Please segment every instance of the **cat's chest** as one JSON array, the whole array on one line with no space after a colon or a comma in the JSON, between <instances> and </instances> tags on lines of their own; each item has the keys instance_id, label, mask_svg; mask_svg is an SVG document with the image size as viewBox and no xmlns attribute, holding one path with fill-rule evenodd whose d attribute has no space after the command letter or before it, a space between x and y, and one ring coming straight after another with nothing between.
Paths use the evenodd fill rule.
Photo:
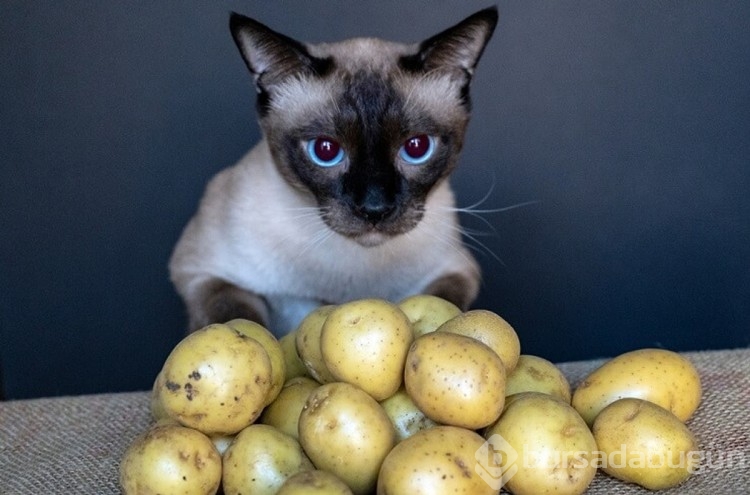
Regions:
<instances>
[{"instance_id":1,"label":"cat's chest","mask_svg":"<svg viewBox=\"0 0 750 495\"><path fill-rule=\"evenodd\" d=\"M407 239L392 239L379 246L367 248L328 230L324 226L290 223L274 233L274 237L261 245L256 244L257 250L245 256L255 261L247 264L247 282L262 286L257 288L264 293L293 293L298 296L315 298L330 302L338 302L354 298L375 296L390 299L398 298L413 291L422 284L428 272L438 263L438 259L431 259L432 253L423 251L420 245L408 245Z\"/></svg>"}]
</instances>

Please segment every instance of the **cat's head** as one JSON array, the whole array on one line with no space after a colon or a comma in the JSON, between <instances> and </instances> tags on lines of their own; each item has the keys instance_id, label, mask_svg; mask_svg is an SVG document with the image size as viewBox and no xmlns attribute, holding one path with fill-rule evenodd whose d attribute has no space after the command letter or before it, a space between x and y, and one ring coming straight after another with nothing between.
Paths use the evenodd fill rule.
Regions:
<instances>
[{"instance_id":1,"label":"cat's head","mask_svg":"<svg viewBox=\"0 0 750 495\"><path fill-rule=\"evenodd\" d=\"M290 184L315 198L321 217L331 229L364 245L374 245L413 229L423 216L425 202L430 192L451 173L457 162L470 112L469 88L474 69L497 23L497 9L491 8L476 13L454 26L420 43L402 44L371 38L357 38L335 43L307 44L296 41L244 16L231 14L230 30L255 81L260 123L279 171Z\"/></svg>"}]
</instances>

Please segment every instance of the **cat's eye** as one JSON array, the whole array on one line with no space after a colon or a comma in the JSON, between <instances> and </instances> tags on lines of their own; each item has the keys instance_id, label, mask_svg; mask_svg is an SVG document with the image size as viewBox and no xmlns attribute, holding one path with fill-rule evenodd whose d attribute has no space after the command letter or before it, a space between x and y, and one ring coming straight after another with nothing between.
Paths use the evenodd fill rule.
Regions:
<instances>
[{"instance_id":1,"label":"cat's eye","mask_svg":"<svg viewBox=\"0 0 750 495\"><path fill-rule=\"evenodd\" d=\"M340 144L334 139L327 137L318 137L307 142L307 152L312 161L317 165L323 167L331 167L337 165L343 161L345 153Z\"/></svg>"},{"instance_id":2,"label":"cat's eye","mask_svg":"<svg viewBox=\"0 0 750 495\"><path fill-rule=\"evenodd\" d=\"M418 165L426 162L432 156L435 147L434 138L424 134L420 134L412 137L406 140L399 151L399 156L405 161L410 164Z\"/></svg>"}]
</instances>

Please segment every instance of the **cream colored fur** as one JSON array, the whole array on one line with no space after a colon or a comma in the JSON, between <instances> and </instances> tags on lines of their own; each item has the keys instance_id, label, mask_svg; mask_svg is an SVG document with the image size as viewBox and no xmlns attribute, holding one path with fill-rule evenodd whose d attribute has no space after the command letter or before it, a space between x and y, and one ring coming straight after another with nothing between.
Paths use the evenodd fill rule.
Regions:
<instances>
[{"instance_id":1,"label":"cream colored fur","mask_svg":"<svg viewBox=\"0 0 750 495\"><path fill-rule=\"evenodd\" d=\"M217 277L265 297L272 310L271 328L278 336L294 329L303 316L322 303L337 303L364 297L380 297L396 301L406 296L420 292L434 280L451 273L473 273L478 281L478 266L461 242L452 192L447 181L435 187L428 198L423 219L411 232L387 240L378 246L365 247L332 231L321 220L313 197L290 186L279 173L271 158L266 142L262 141L237 164L221 172L210 182L198 212L190 221L176 247L170 262L172 279L179 293L189 305L196 298L200 284ZM478 285L470 289L472 300L478 290Z\"/></svg>"}]
</instances>

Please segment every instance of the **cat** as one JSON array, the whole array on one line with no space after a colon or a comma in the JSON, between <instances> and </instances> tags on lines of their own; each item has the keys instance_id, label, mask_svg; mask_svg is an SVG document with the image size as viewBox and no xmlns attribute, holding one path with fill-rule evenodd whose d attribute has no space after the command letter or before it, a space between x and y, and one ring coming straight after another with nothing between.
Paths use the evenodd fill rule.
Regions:
<instances>
[{"instance_id":1,"label":"cat","mask_svg":"<svg viewBox=\"0 0 750 495\"><path fill-rule=\"evenodd\" d=\"M169 261L170 278L187 306L190 330L240 317L261 323L279 337L295 329L303 317L318 306L374 296L395 302L417 293L435 294L467 310L478 295L481 276L478 263L463 244L449 176L456 166L470 114L470 85L476 65L498 22L495 7L478 12L421 43L405 44L373 38L356 38L333 43L305 44L275 31L257 21L233 12L230 17L230 32L254 80L257 96L256 107L263 138L239 163L218 173L209 183L196 213L183 230Z\"/></svg>"}]
</instances>

